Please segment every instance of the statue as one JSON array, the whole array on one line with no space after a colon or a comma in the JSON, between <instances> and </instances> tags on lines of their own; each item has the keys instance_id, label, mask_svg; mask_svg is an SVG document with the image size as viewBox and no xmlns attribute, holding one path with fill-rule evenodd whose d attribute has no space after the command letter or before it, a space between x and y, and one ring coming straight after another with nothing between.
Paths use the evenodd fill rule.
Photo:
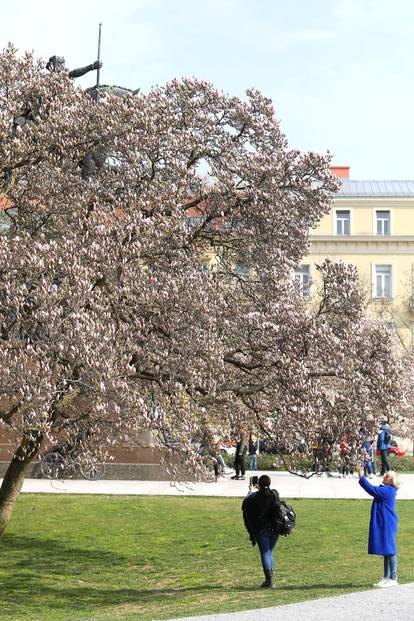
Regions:
<instances>
[{"instance_id":1,"label":"statue","mask_svg":"<svg viewBox=\"0 0 414 621\"><path fill-rule=\"evenodd\" d=\"M91 71L98 70L102 68L103 64L99 59L93 63L67 72L69 77L73 79L80 77ZM52 72L68 71L67 70L64 57L55 55L50 57L46 65L46 69Z\"/></svg>"},{"instance_id":2,"label":"statue","mask_svg":"<svg viewBox=\"0 0 414 621\"><path fill-rule=\"evenodd\" d=\"M69 78L74 79L81 77L91 71L97 71L97 77L96 86L86 90L92 99L98 104L100 70L104 64L100 61L101 29L102 24L99 24L98 55L98 60L88 65L72 70L67 70L64 57L55 55L51 56L46 64L46 68L50 73L67 71ZM37 93L33 93L23 102L21 112L13 118L12 133L12 137L16 136L19 131L23 131L35 127L38 122L39 111L41 104L41 98ZM103 167L107 158L106 154L96 151L95 152L87 153L79 163L82 177L86 179ZM9 188L13 181L13 174L6 171L0 179L0 188L4 193ZM123 95L128 93L130 89L121 89L116 94Z\"/></svg>"},{"instance_id":3,"label":"statue","mask_svg":"<svg viewBox=\"0 0 414 621\"><path fill-rule=\"evenodd\" d=\"M66 68L64 57L55 55L51 56L46 64L46 68L50 73L67 72L70 79L75 79L81 77L91 71L97 71L97 82L95 86L86 89L86 92L96 104L99 102L99 93L109 93L119 96L136 95L139 91L139 89L134 90L117 86L99 85L99 74L103 64L100 59L100 47L101 25L100 23L99 31L98 60L86 66L70 70ZM116 162L111 162L106 153L96 150L86 154L79 163L82 178L86 180L98 171L106 164L114 171L118 170L118 166ZM41 102L39 96L35 95L24 103L21 113L13 119L13 127L12 132L14 136L18 131L36 125ZM9 179L3 179L3 188L9 184Z\"/></svg>"},{"instance_id":4,"label":"statue","mask_svg":"<svg viewBox=\"0 0 414 621\"><path fill-rule=\"evenodd\" d=\"M13 125L13 135L16 135L18 128L22 129L26 126L33 126L36 122L36 118L38 114L40 105L40 98L34 95L30 100L26 101L20 114L14 118ZM103 66L102 61L98 60L93 63L80 68L78 68L68 72L69 77L73 79L80 77L91 71L98 70ZM51 57L46 65L46 69L51 72L67 71L64 57L55 55Z\"/></svg>"},{"instance_id":5,"label":"statue","mask_svg":"<svg viewBox=\"0 0 414 621\"><path fill-rule=\"evenodd\" d=\"M101 169L108 160L107 154L96 150L95 151L87 153L79 163L82 178L87 179ZM92 87L87 88L85 92L89 95L94 102L98 103L100 93L110 93L119 96L136 95L140 89L134 90L117 86L99 85L99 76L96 85ZM98 60L91 64L72 70L68 72L69 77L73 79L80 77L91 71L97 70L98 72L102 67L102 62ZM46 69L53 72L67 71L64 57L55 55L51 57L46 65ZM117 170L117 164L113 162L109 165L112 170ZM98 47L98 57L99 55L99 45Z\"/></svg>"}]
</instances>

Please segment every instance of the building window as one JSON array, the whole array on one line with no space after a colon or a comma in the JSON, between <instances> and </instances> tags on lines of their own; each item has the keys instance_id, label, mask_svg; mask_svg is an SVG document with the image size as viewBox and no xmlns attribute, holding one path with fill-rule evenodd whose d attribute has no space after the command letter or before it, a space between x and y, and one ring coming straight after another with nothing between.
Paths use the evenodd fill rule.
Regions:
<instances>
[{"instance_id":1,"label":"building window","mask_svg":"<svg viewBox=\"0 0 414 621\"><path fill-rule=\"evenodd\" d=\"M3 209L0 206L0 234L4 234L6 233L11 229L13 221L11 217L9 217L8 213L12 216L16 216L18 210L14 209L8 209L7 212Z\"/></svg>"},{"instance_id":2,"label":"building window","mask_svg":"<svg viewBox=\"0 0 414 621\"><path fill-rule=\"evenodd\" d=\"M390 235L390 211L382 211L376 210L376 234L381 236L385 236Z\"/></svg>"},{"instance_id":3,"label":"building window","mask_svg":"<svg viewBox=\"0 0 414 621\"><path fill-rule=\"evenodd\" d=\"M392 265L375 265L374 298L390 299L392 296Z\"/></svg>"},{"instance_id":4,"label":"building window","mask_svg":"<svg viewBox=\"0 0 414 621\"><path fill-rule=\"evenodd\" d=\"M350 228L351 216L349 210L336 210L336 235L351 235Z\"/></svg>"},{"instance_id":5,"label":"building window","mask_svg":"<svg viewBox=\"0 0 414 621\"><path fill-rule=\"evenodd\" d=\"M310 273L310 265L302 265L295 271L294 276L295 286L300 295L304 298L310 298L310 288L311 284Z\"/></svg>"},{"instance_id":6,"label":"building window","mask_svg":"<svg viewBox=\"0 0 414 621\"><path fill-rule=\"evenodd\" d=\"M411 284L411 297L410 304L411 308L414 308L414 261L412 264ZM413 325L414 327L414 324Z\"/></svg>"},{"instance_id":7,"label":"building window","mask_svg":"<svg viewBox=\"0 0 414 621\"><path fill-rule=\"evenodd\" d=\"M237 276L242 279L245 280L248 278L249 274L249 267L247 264L243 263L237 263L235 266L234 271Z\"/></svg>"},{"instance_id":8,"label":"building window","mask_svg":"<svg viewBox=\"0 0 414 621\"><path fill-rule=\"evenodd\" d=\"M196 271L206 273L210 271L209 269L209 265L206 263L200 263L195 267Z\"/></svg>"},{"instance_id":9,"label":"building window","mask_svg":"<svg viewBox=\"0 0 414 621\"><path fill-rule=\"evenodd\" d=\"M200 227L205 223L205 217L193 216L189 216L186 218L187 222L187 230L190 231L195 228Z\"/></svg>"}]
</instances>

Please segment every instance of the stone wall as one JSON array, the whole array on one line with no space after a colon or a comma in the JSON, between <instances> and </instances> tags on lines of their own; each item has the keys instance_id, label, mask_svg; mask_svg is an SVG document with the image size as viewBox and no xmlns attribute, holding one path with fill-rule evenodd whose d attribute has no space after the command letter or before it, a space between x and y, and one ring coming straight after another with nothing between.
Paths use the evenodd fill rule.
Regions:
<instances>
[{"instance_id":1,"label":"stone wall","mask_svg":"<svg viewBox=\"0 0 414 621\"><path fill-rule=\"evenodd\" d=\"M169 476L160 463L160 450L155 444L152 437L148 433L137 435L136 442L146 446L124 446L120 445L108 448L111 458L107 466L106 479L121 480L168 480ZM0 429L0 477L3 477L12 456L18 444L19 439L17 433L4 429ZM41 478L39 462L38 458L33 461L28 470L27 478Z\"/></svg>"}]
</instances>

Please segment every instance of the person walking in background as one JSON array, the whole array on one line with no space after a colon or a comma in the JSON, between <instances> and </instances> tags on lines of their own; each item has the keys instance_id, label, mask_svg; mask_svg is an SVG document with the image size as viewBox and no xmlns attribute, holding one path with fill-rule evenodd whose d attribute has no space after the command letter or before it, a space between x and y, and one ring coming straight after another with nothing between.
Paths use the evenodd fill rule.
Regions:
<instances>
[{"instance_id":1,"label":"person walking in background","mask_svg":"<svg viewBox=\"0 0 414 621\"><path fill-rule=\"evenodd\" d=\"M391 469L387 458L390 447L390 443L392 438L389 425L385 422L383 422L380 427L380 431L378 435L377 442L377 451L380 451L381 461L381 476Z\"/></svg>"},{"instance_id":2,"label":"person walking in background","mask_svg":"<svg viewBox=\"0 0 414 621\"><path fill-rule=\"evenodd\" d=\"M236 451L235 455L234 466L236 474L230 478L235 479L239 479L244 480L245 476L245 456L247 449L245 442L245 438L244 434L242 434L236 446Z\"/></svg>"},{"instance_id":3,"label":"person walking in background","mask_svg":"<svg viewBox=\"0 0 414 621\"><path fill-rule=\"evenodd\" d=\"M249 441L249 446L248 450L249 458L249 469L252 470L257 470L257 441L250 434Z\"/></svg>"},{"instance_id":4,"label":"person walking in background","mask_svg":"<svg viewBox=\"0 0 414 621\"><path fill-rule=\"evenodd\" d=\"M341 475L345 478L351 474L351 456L350 458L351 447L349 443L349 436L346 435L342 437L339 447L340 457L341 462L340 467L340 477Z\"/></svg>"},{"instance_id":5,"label":"person walking in background","mask_svg":"<svg viewBox=\"0 0 414 621\"><path fill-rule=\"evenodd\" d=\"M368 554L379 555L384 556L384 574L382 579L372 586L383 588L398 586L397 575L397 557L396 538L398 523L398 517L395 509L396 499L396 494L399 487L398 474L391 470L385 473L381 486L373 486L365 477L361 467L358 472L359 476L359 483L364 490L374 498L371 510L369 530Z\"/></svg>"},{"instance_id":6,"label":"person walking in background","mask_svg":"<svg viewBox=\"0 0 414 621\"><path fill-rule=\"evenodd\" d=\"M369 478L373 478L373 466L374 452L372 444L373 444L373 440L369 440L368 438L365 438L362 444L363 458L364 475Z\"/></svg>"},{"instance_id":7,"label":"person walking in background","mask_svg":"<svg viewBox=\"0 0 414 621\"><path fill-rule=\"evenodd\" d=\"M266 475L261 475L258 480L258 491L249 493L243 501L242 506L244 523L249 535L252 545L258 544L265 580L261 585L261 588L273 588L273 572L274 568L273 551L279 536L274 527L274 515L275 505L279 500L279 495L277 491L270 488L271 482L270 477Z\"/></svg>"},{"instance_id":8,"label":"person walking in background","mask_svg":"<svg viewBox=\"0 0 414 621\"><path fill-rule=\"evenodd\" d=\"M320 469L320 445L319 443L316 439L312 444L312 449L313 461L312 470L313 472L318 473Z\"/></svg>"}]
</instances>

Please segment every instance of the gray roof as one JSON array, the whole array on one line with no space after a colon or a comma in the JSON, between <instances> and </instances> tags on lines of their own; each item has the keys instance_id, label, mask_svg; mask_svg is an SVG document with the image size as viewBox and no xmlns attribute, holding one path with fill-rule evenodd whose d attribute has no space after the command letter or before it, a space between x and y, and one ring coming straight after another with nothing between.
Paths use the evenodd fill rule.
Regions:
<instances>
[{"instance_id":1,"label":"gray roof","mask_svg":"<svg viewBox=\"0 0 414 621\"><path fill-rule=\"evenodd\" d=\"M381 197L414 197L414 180L383 180L379 181L373 180L359 180L341 179L342 183L341 187L337 193L338 196Z\"/></svg>"}]
</instances>

